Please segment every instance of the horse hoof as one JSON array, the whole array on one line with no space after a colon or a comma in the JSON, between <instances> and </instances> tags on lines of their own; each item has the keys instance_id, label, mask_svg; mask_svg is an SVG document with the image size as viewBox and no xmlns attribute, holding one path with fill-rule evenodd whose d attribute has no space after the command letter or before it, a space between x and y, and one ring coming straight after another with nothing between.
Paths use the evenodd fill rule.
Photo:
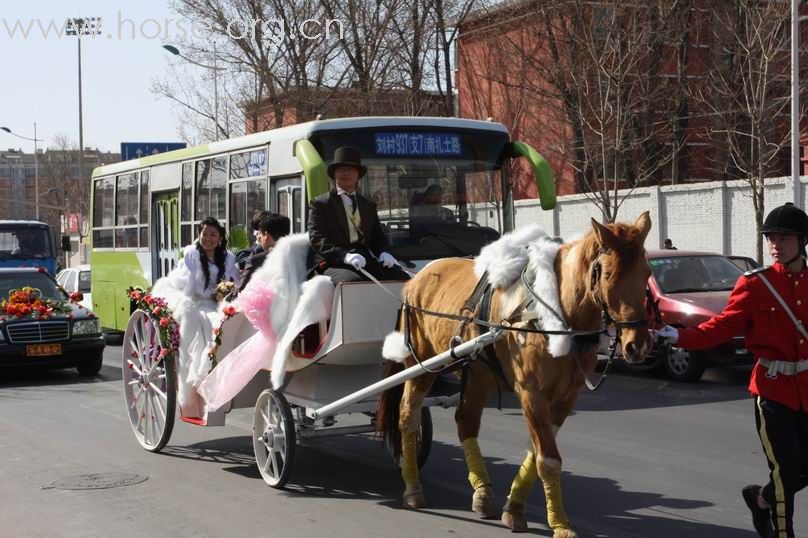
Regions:
<instances>
[{"instance_id":1,"label":"horse hoof","mask_svg":"<svg viewBox=\"0 0 808 538\"><path fill-rule=\"evenodd\" d=\"M577 533L570 529L560 529L554 531L553 538L577 538Z\"/></svg>"},{"instance_id":2,"label":"horse hoof","mask_svg":"<svg viewBox=\"0 0 808 538\"><path fill-rule=\"evenodd\" d=\"M495 505L493 488L489 485L482 486L484 487L476 489L473 495L472 506L472 510L484 519L495 518L498 513L498 509Z\"/></svg>"},{"instance_id":3,"label":"horse hoof","mask_svg":"<svg viewBox=\"0 0 808 538\"><path fill-rule=\"evenodd\" d=\"M525 513L525 507L524 503L513 503L508 500L503 508L501 520L504 525L513 532L518 533L527 532L528 528Z\"/></svg>"},{"instance_id":4,"label":"horse hoof","mask_svg":"<svg viewBox=\"0 0 808 538\"><path fill-rule=\"evenodd\" d=\"M422 488L420 484L415 486L407 486L403 495L403 501L404 507L411 509L417 509L424 508L426 505Z\"/></svg>"}]
</instances>

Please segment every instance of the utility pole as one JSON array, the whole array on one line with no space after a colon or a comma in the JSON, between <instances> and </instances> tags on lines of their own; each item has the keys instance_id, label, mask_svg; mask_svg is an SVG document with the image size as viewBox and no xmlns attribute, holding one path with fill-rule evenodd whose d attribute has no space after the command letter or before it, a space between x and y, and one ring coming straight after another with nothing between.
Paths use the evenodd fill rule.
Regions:
<instances>
[{"instance_id":1,"label":"utility pole","mask_svg":"<svg viewBox=\"0 0 808 538\"><path fill-rule=\"evenodd\" d=\"M99 17L91 17L87 18L71 18L67 19L66 30L67 35L76 36L78 43L78 80L79 124L79 152L78 157L79 181L83 181L83 153L84 149L83 138L82 72L81 61L81 45L82 37L87 36L96 36L102 32L99 28L102 19Z\"/></svg>"}]
</instances>

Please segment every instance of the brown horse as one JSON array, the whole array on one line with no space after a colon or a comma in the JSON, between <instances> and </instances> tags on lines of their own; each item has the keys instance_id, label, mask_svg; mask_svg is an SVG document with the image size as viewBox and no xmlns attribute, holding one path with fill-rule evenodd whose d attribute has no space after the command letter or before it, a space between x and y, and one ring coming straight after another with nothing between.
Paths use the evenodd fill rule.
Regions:
<instances>
[{"instance_id":1,"label":"brown horse","mask_svg":"<svg viewBox=\"0 0 808 538\"><path fill-rule=\"evenodd\" d=\"M592 373L597 362L596 351L592 346L577 353L579 367L571 354L558 358L549 354L547 337L542 334L510 331L494 344L494 352L504 374L504 379L481 360L471 361L462 398L455 415L459 438L462 443L473 489L472 509L483 517L497 517L491 481L484 466L477 441L482 412L494 388L516 391L521 403L533 445L513 482L502 513L502 522L513 531L526 531L525 503L532 484L540 477L545 490L548 522L556 538L576 537L564 512L560 489L561 459L554 437L571 411L587 375ZM624 357L629 362L640 362L650 348L645 305L646 282L651 273L645 254L644 242L651 226L647 211L633 224L600 224L592 219L592 230L583 239L560 246L553 263L558 282L558 299L568 327L580 331L601 330L604 309L615 321L620 335ZM458 322L418 312L416 308L453 313L460 312L475 287L474 261L462 259L445 259L430 264L406 285L402 295L414 308L406 310L412 352L421 360L437 355L450 347L450 341L458 329ZM388 391L381 399L378 416L380 432L398 427L401 434L402 475L405 483L403 502L409 509L426 506L418 476L416 432L419 426L421 405L435 379L434 374L425 374L406 382L402 389ZM527 293L519 281L507 288L494 291L491 309L491 320L507 319ZM480 330L467 325L461 334L464 340L476 336ZM387 373L416 364L410 355Z\"/></svg>"}]
</instances>

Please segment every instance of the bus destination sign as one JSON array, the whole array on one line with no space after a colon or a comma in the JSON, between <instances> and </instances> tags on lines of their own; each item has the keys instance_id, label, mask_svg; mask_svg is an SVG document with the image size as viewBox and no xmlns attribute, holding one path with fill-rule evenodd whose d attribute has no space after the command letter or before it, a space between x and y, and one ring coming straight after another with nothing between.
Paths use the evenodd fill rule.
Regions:
<instances>
[{"instance_id":1,"label":"bus destination sign","mask_svg":"<svg viewBox=\"0 0 808 538\"><path fill-rule=\"evenodd\" d=\"M375 133L375 143L376 155L381 156L462 156L461 139L459 134L441 133L391 132L393 133Z\"/></svg>"}]
</instances>

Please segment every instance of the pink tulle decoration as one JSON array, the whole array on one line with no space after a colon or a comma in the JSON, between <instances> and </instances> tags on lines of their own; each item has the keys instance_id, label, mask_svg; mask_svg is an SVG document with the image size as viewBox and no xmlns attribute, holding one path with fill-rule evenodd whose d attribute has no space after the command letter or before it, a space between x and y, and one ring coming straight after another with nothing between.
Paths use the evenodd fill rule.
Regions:
<instances>
[{"instance_id":1,"label":"pink tulle decoration","mask_svg":"<svg viewBox=\"0 0 808 538\"><path fill-rule=\"evenodd\" d=\"M271 327L270 316L270 309L275 297L275 290L270 287L266 284L260 281L252 281L248 290L241 292L233 305L246 316L252 325L266 337L271 334L274 339L274 333Z\"/></svg>"},{"instance_id":2,"label":"pink tulle decoration","mask_svg":"<svg viewBox=\"0 0 808 538\"><path fill-rule=\"evenodd\" d=\"M270 316L272 304L276 295L275 291L263 282L252 281L247 292L242 291L234 305L257 330L255 334L229 353L203 381L198 390L205 400L209 411L213 411L221 407L237 395L262 368L268 367L277 343L277 337L271 326ZM225 323L224 330L228 330Z\"/></svg>"}]
</instances>

